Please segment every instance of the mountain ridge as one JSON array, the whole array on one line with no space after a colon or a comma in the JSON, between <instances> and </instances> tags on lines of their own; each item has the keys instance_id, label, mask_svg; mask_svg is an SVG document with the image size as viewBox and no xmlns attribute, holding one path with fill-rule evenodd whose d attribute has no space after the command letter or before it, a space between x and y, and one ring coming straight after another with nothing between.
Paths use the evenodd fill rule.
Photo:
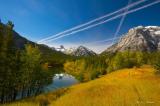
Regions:
<instances>
[{"instance_id":1,"label":"mountain ridge","mask_svg":"<svg viewBox=\"0 0 160 106\"><path fill-rule=\"evenodd\" d=\"M69 49L69 54L75 56L91 56L98 55L93 51L91 50L86 47L81 45L82 46L76 47L78 48L73 48Z\"/></svg>"},{"instance_id":2,"label":"mountain ridge","mask_svg":"<svg viewBox=\"0 0 160 106\"><path fill-rule=\"evenodd\" d=\"M59 61L59 59L60 59L64 60L63 59L71 57L72 56L69 56L59 51L57 51L54 49L49 47L49 46L42 44L38 44L29 40L26 38L22 36L17 32L14 30L12 30L13 38L14 45L16 49L24 50L22 49L24 49L26 44L30 44L34 46L36 45L39 49L41 53L43 58L45 59L43 60L49 59L53 61ZM6 29L7 27L7 25L2 23L1 21L0 24L2 27L2 28ZM55 57L57 58L54 58Z\"/></svg>"},{"instance_id":3,"label":"mountain ridge","mask_svg":"<svg viewBox=\"0 0 160 106\"><path fill-rule=\"evenodd\" d=\"M127 32L129 33L124 34L119 40L119 41L108 48L103 52L101 53L111 52L115 52L128 50L135 51L144 51L148 52L159 51L160 49L160 27L158 26L140 26L132 28Z\"/></svg>"}]
</instances>

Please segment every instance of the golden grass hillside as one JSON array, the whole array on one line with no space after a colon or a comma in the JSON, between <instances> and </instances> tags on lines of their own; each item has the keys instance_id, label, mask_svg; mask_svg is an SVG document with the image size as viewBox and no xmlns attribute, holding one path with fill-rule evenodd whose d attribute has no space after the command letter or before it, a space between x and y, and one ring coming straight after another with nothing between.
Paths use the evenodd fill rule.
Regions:
<instances>
[{"instance_id":1,"label":"golden grass hillside","mask_svg":"<svg viewBox=\"0 0 160 106\"><path fill-rule=\"evenodd\" d=\"M70 88L70 92L60 97L57 101L53 101L51 105L52 106L160 106L160 76L156 75L155 74L155 70L149 66L145 66L141 68L125 69L114 72L96 80L86 83L77 85Z\"/></svg>"},{"instance_id":2,"label":"golden grass hillside","mask_svg":"<svg viewBox=\"0 0 160 106\"><path fill-rule=\"evenodd\" d=\"M160 76L156 74L155 75L155 70L149 66L144 66L140 68L124 69L113 72L98 79L85 83L75 85L65 90L60 90L60 91L42 95L38 96L34 98L30 98L29 100L25 100L18 102L12 103L4 106L42 106L39 104L45 105L45 103L51 106L160 106Z\"/></svg>"}]
</instances>

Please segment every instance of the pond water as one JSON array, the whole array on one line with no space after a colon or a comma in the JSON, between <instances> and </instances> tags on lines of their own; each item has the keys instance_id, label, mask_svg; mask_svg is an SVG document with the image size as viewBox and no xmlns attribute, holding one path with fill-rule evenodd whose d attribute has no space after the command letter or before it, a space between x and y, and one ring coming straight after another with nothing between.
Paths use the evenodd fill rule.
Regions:
<instances>
[{"instance_id":1,"label":"pond water","mask_svg":"<svg viewBox=\"0 0 160 106\"><path fill-rule=\"evenodd\" d=\"M71 75L63 73L58 73L60 74L56 74L53 76L52 83L45 87L44 88L44 92L48 92L56 90L60 88L67 87L75 84L79 82L77 81L79 80L75 79L76 78Z\"/></svg>"},{"instance_id":2,"label":"pond water","mask_svg":"<svg viewBox=\"0 0 160 106\"><path fill-rule=\"evenodd\" d=\"M52 73L53 78L52 76L52 82L48 85L42 88L40 92L42 93L46 93L49 92L54 91L61 88L68 87L75 84L79 83L79 82L76 78L71 75L64 73L64 70L60 68L56 68L58 69L53 69L49 70L54 73ZM27 94L28 90L26 89L27 90L23 92L23 96L22 98L22 94L21 90L20 93L19 91L16 97L16 100L22 99L23 97L27 97ZM30 97L31 96L35 95L36 92L34 91L30 93Z\"/></svg>"}]
</instances>

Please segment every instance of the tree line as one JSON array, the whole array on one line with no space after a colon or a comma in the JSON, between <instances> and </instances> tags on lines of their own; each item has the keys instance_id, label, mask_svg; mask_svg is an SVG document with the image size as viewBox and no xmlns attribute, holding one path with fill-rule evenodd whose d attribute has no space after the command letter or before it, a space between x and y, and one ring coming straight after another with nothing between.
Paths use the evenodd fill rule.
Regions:
<instances>
[{"instance_id":1,"label":"tree line","mask_svg":"<svg viewBox=\"0 0 160 106\"><path fill-rule=\"evenodd\" d=\"M19 99L22 98L27 97L32 95L36 95L40 93L44 86L45 85L51 82L52 79L51 78L48 71L47 70L47 66L44 66L46 65L42 63L41 58L41 54L37 46L30 45L28 44L26 45L24 50L17 49L14 44L13 35L13 30L14 24L10 21L5 25L0 23L0 103L4 103L13 101L17 99L18 97Z\"/></svg>"},{"instance_id":2,"label":"tree line","mask_svg":"<svg viewBox=\"0 0 160 106\"><path fill-rule=\"evenodd\" d=\"M68 73L73 75L77 77L76 78L83 82L84 81L88 81L96 78L100 76L114 71L120 69L126 68L139 67L145 64L152 65L159 73L160 67L160 52L150 52L152 53L146 52L134 51L126 50L126 51L114 53L109 53L104 55L94 56L87 57L75 60L70 61L66 61L64 64L64 70Z\"/></svg>"}]
</instances>

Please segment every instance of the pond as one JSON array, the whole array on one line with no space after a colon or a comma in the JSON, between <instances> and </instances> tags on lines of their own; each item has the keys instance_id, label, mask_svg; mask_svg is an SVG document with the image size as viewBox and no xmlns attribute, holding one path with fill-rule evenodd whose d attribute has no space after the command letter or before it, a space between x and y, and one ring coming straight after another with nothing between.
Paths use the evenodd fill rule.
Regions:
<instances>
[{"instance_id":1,"label":"pond","mask_svg":"<svg viewBox=\"0 0 160 106\"><path fill-rule=\"evenodd\" d=\"M71 75L64 73L61 71L58 72L58 70L56 75L54 72L52 79L52 83L46 86L42 89L40 90L42 90L41 93L45 93L57 90L61 88L68 87L75 84L79 83L79 82L76 78ZM16 100L22 99L23 98L22 95L22 92L18 92L18 95L16 96ZM24 95L23 96L26 97L27 97L27 91L28 90L24 91ZM35 95L35 92L33 92L29 95L31 96Z\"/></svg>"},{"instance_id":2,"label":"pond","mask_svg":"<svg viewBox=\"0 0 160 106\"><path fill-rule=\"evenodd\" d=\"M78 83L78 80L74 77L71 75L64 73L57 73L59 74L54 74L52 81L52 83L45 87L44 88L44 92L48 92L56 90L60 88L67 87L75 84Z\"/></svg>"}]
</instances>

